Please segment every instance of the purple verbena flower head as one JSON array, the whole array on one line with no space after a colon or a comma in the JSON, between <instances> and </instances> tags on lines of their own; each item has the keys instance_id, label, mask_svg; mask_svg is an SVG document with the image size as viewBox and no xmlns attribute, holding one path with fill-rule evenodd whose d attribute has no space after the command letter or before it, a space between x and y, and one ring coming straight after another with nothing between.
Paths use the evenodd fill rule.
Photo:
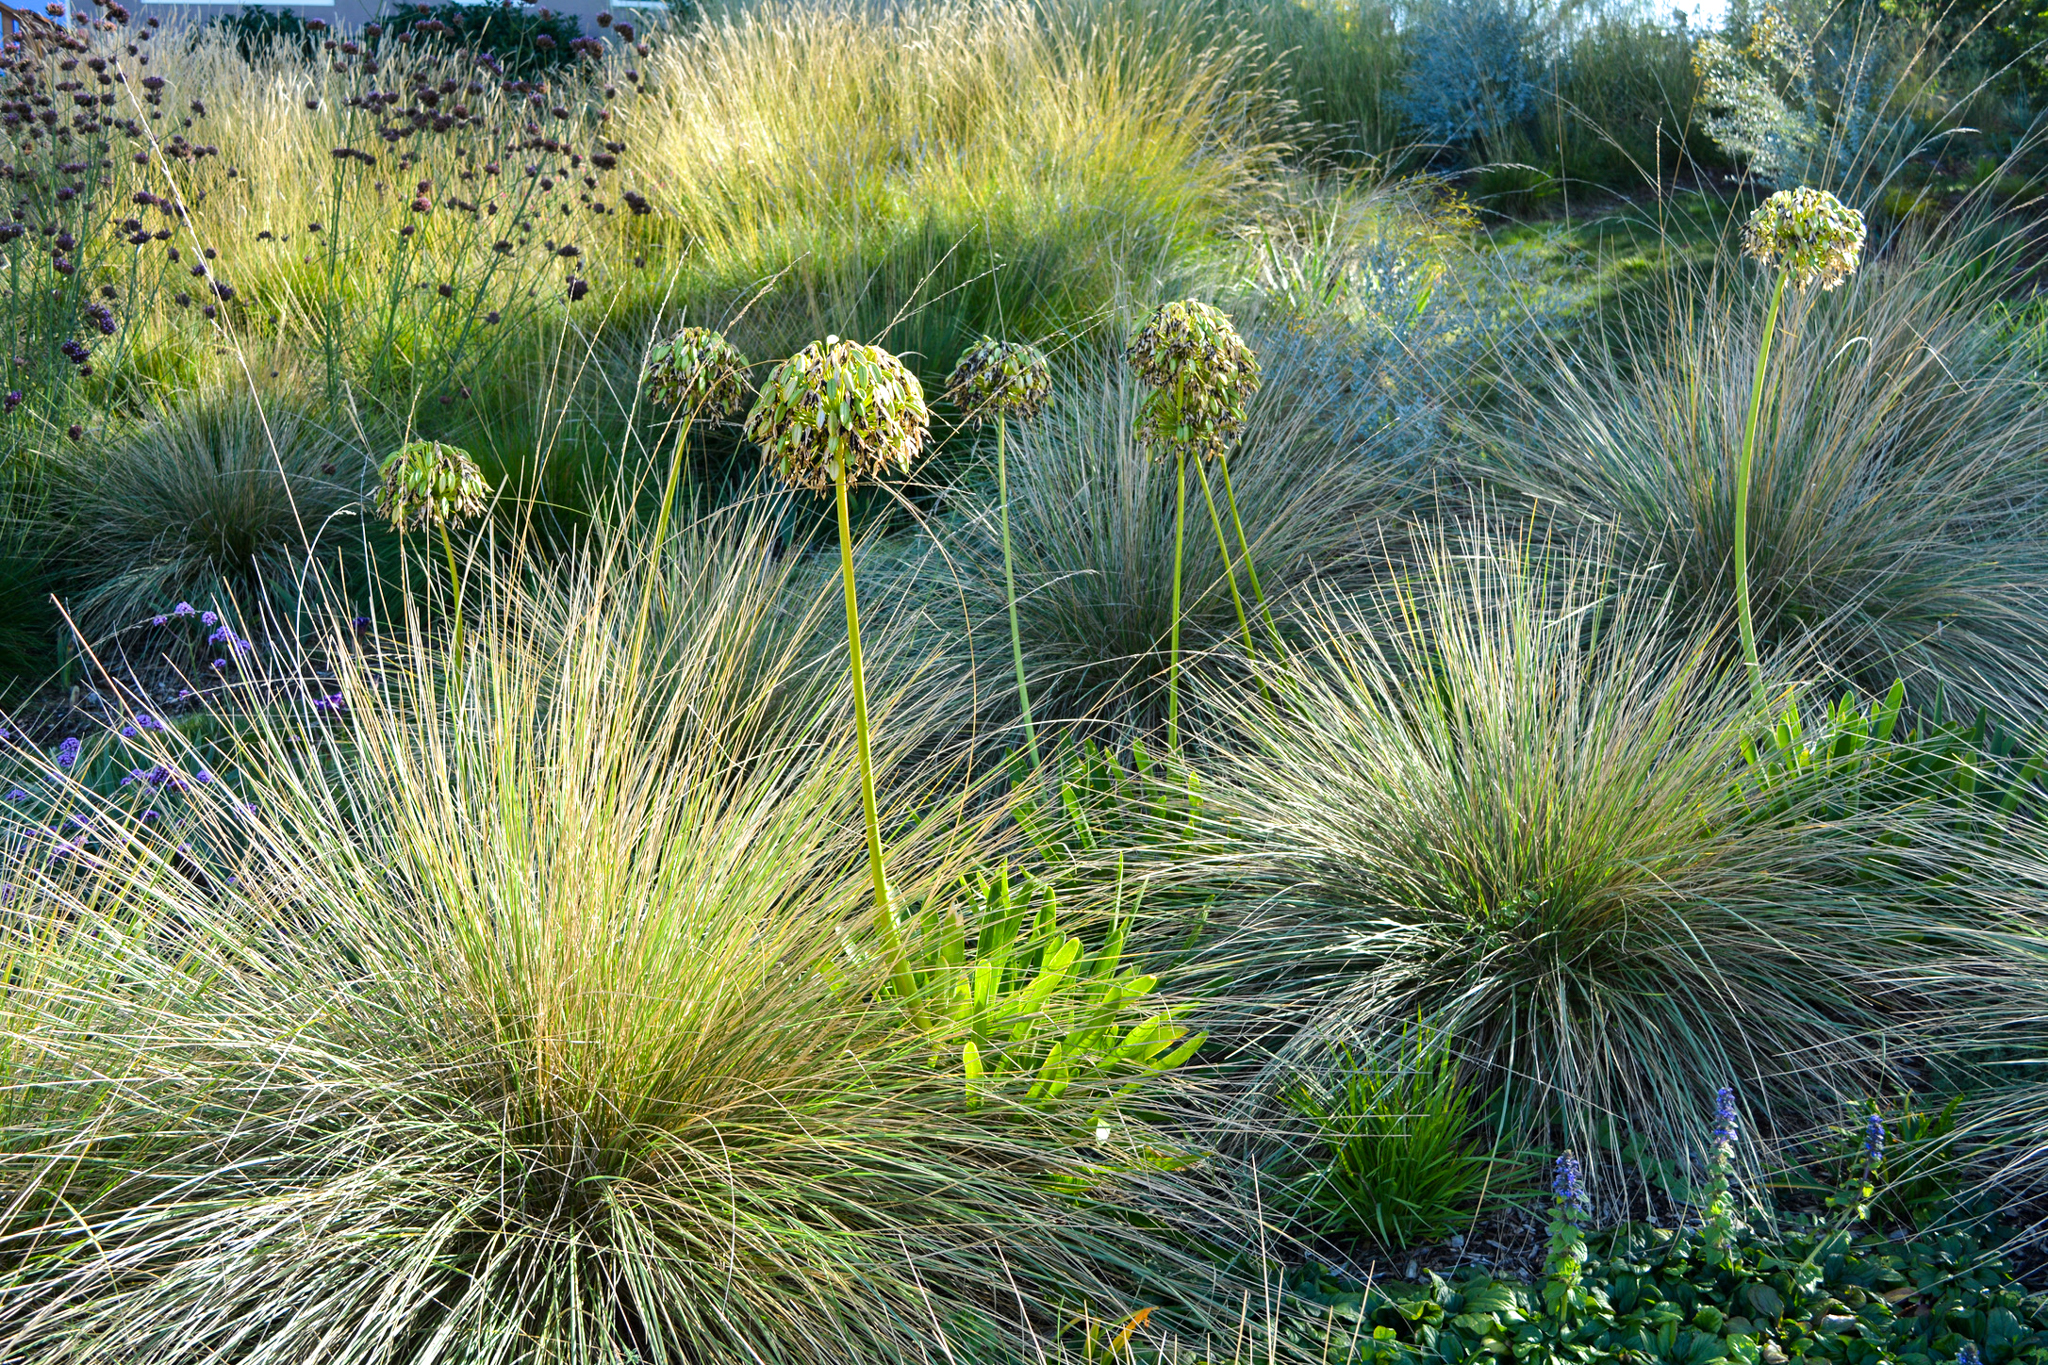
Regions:
<instances>
[{"instance_id":1,"label":"purple verbena flower head","mask_svg":"<svg viewBox=\"0 0 2048 1365\"><path fill-rule=\"evenodd\" d=\"M352 625L353 630L359 634L368 632L371 627L371 618L365 615L359 615L353 618Z\"/></svg>"},{"instance_id":2,"label":"purple verbena flower head","mask_svg":"<svg viewBox=\"0 0 2048 1365\"><path fill-rule=\"evenodd\" d=\"M346 700L344 694L338 692L313 699L312 705L315 710L322 710L337 713L346 708Z\"/></svg>"},{"instance_id":3,"label":"purple verbena flower head","mask_svg":"<svg viewBox=\"0 0 2048 1365\"><path fill-rule=\"evenodd\" d=\"M1874 1108L1867 1118L1864 1151L1869 1163L1874 1166L1883 1160L1885 1140L1885 1128L1881 1113Z\"/></svg>"},{"instance_id":4,"label":"purple verbena flower head","mask_svg":"<svg viewBox=\"0 0 2048 1365\"><path fill-rule=\"evenodd\" d=\"M21 787L15 786L6 793L5 800L11 803L19 804L27 801L31 794Z\"/></svg>"},{"instance_id":5,"label":"purple verbena flower head","mask_svg":"<svg viewBox=\"0 0 2048 1365\"><path fill-rule=\"evenodd\" d=\"M196 609L188 602L180 601L174 608L172 614L181 617L188 617L196 614Z\"/></svg>"},{"instance_id":6,"label":"purple verbena flower head","mask_svg":"<svg viewBox=\"0 0 2048 1365\"><path fill-rule=\"evenodd\" d=\"M76 737L67 737L60 744L56 753L56 761L61 768L70 769L76 764L81 748L81 741Z\"/></svg>"},{"instance_id":7,"label":"purple verbena flower head","mask_svg":"<svg viewBox=\"0 0 2048 1365\"><path fill-rule=\"evenodd\" d=\"M164 728L162 723L150 713L144 712L138 712L134 719L135 726L144 731L160 730Z\"/></svg>"},{"instance_id":8,"label":"purple verbena flower head","mask_svg":"<svg viewBox=\"0 0 2048 1365\"><path fill-rule=\"evenodd\" d=\"M120 733L122 737L132 739L137 737L139 733L138 729L133 725L126 725L121 728Z\"/></svg>"},{"instance_id":9,"label":"purple verbena flower head","mask_svg":"<svg viewBox=\"0 0 2048 1365\"><path fill-rule=\"evenodd\" d=\"M219 620L218 615L214 612L209 610L202 613L200 618L201 624L209 627L217 624Z\"/></svg>"},{"instance_id":10,"label":"purple verbena flower head","mask_svg":"<svg viewBox=\"0 0 2048 1365\"><path fill-rule=\"evenodd\" d=\"M193 776L195 781L202 785L211 784L215 779L209 770L202 768L195 771Z\"/></svg>"},{"instance_id":11,"label":"purple verbena flower head","mask_svg":"<svg viewBox=\"0 0 2048 1365\"><path fill-rule=\"evenodd\" d=\"M1576 1212L1586 1212L1590 1207L1583 1185L1581 1165L1574 1154L1567 1152L1560 1155L1555 1161L1552 1191L1561 1208Z\"/></svg>"},{"instance_id":12,"label":"purple verbena flower head","mask_svg":"<svg viewBox=\"0 0 2048 1365\"><path fill-rule=\"evenodd\" d=\"M168 787L173 790L185 790L188 784L175 770L165 765L159 764L146 768L133 769L121 780L124 786L139 782L152 791Z\"/></svg>"},{"instance_id":13,"label":"purple verbena flower head","mask_svg":"<svg viewBox=\"0 0 2048 1365\"><path fill-rule=\"evenodd\" d=\"M168 616L164 614L157 614L152 619L152 625L159 627L166 625L168 622Z\"/></svg>"}]
</instances>

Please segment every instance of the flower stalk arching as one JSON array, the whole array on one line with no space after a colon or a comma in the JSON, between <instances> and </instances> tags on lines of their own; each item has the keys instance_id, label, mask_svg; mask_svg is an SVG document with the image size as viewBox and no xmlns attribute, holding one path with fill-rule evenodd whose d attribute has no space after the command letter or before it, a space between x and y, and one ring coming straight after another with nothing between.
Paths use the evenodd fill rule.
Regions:
<instances>
[{"instance_id":1,"label":"flower stalk arching","mask_svg":"<svg viewBox=\"0 0 2048 1365\"><path fill-rule=\"evenodd\" d=\"M704 327L684 327L671 337L651 345L642 372L655 398L681 414L680 425L667 476L653 542L655 561L649 585L659 583L666 611L666 584L660 569L665 560L667 530L683 470L683 461L694 420L701 414L716 418L730 415L744 404L751 391L747 378L750 362L720 334Z\"/></svg>"},{"instance_id":2,"label":"flower stalk arching","mask_svg":"<svg viewBox=\"0 0 2048 1365\"><path fill-rule=\"evenodd\" d=\"M1748 508L1756 437L1774 333L1789 274L1781 273L1775 284L1768 309L1755 368L1742 445L1736 471L1734 519L1734 571L1740 641L1754 696L1762 705L1764 688L1754 625L1748 567Z\"/></svg>"},{"instance_id":3,"label":"flower stalk arching","mask_svg":"<svg viewBox=\"0 0 2048 1365\"><path fill-rule=\"evenodd\" d=\"M800 351L775 367L746 420L744 433L760 447L764 462L790 484L822 494L831 489L836 501L863 815L877 922L893 986L915 1025L924 1026L923 1012L909 968L888 884L880 835L854 571L848 491L855 478L893 468L906 472L922 447L930 423L920 385L900 360L878 347L829 337Z\"/></svg>"},{"instance_id":4,"label":"flower stalk arching","mask_svg":"<svg viewBox=\"0 0 2048 1365\"><path fill-rule=\"evenodd\" d=\"M1227 454L1220 454L1218 461L1226 493L1226 501L1243 558L1255 603L1261 614L1276 655L1283 652L1283 643L1258 577L1252 551L1242 523L1234 493Z\"/></svg>"},{"instance_id":5,"label":"flower stalk arching","mask_svg":"<svg viewBox=\"0 0 2048 1365\"><path fill-rule=\"evenodd\" d=\"M1256 657L1257 653L1236 578L1233 557L1224 532L1213 495L1212 483L1207 472L1206 464L1199 464L1198 471L1214 534L1224 559L1228 586L1237 618L1249 657Z\"/></svg>"},{"instance_id":6,"label":"flower stalk arching","mask_svg":"<svg viewBox=\"0 0 2048 1365\"><path fill-rule=\"evenodd\" d=\"M462 584L449 528L483 513L491 489L470 454L462 448L436 441L415 440L402 445L381 463L377 508L398 530L439 528L443 544L452 597L453 623L452 651L456 669L461 667L463 644Z\"/></svg>"},{"instance_id":7,"label":"flower stalk arching","mask_svg":"<svg viewBox=\"0 0 2048 1365\"><path fill-rule=\"evenodd\" d=\"M1139 439L1153 455L1172 450L1176 464L1176 513L1169 649L1167 742L1170 749L1178 750L1178 694L1187 458L1223 458L1247 423L1247 403L1261 381L1258 362L1223 312L1199 301L1188 300L1162 305L1136 335L1127 357L1151 391L1140 411ZM1218 543L1249 648L1251 635L1236 585L1233 553L1223 535L1204 467L1202 474Z\"/></svg>"},{"instance_id":8,"label":"flower stalk arching","mask_svg":"<svg viewBox=\"0 0 2048 1365\"><path fill-rule=\"evenodd\" d=\"M1755 634L1748 567L1748 507L1756 440L1771 350L1782 301L1788 284L1802 292L1816 283L1826 292L1837 287L1857 270L1865 240L1864 217L1826 191L1804 187L1774 193L1754 212L1744 229L1744 251L1777 272L1756 364L1735 481L1734 567L1741 646L1753 693L1759 705L1765 701L1760 659Z\"/></svg>"},{"instance_id":9,"label":"flower stalk arching","mask_svg":"<svg viewBox=\"0 0 2048 1365\"><path fill-rule=\"evenodd\" d=\"M1000 535L1014 670L1028 755L1034 772L1041 768L1041 757L1030 705L1019 618L1010 527L1005 439L1009 417L1030 421L1042 413L1050 400L1050 367L1043 353L1033 346L985 337L961 357L947 383L946 397L957 403L972 421L994 420L997 426L997 464Z\"/></svg>"}]
</instances>

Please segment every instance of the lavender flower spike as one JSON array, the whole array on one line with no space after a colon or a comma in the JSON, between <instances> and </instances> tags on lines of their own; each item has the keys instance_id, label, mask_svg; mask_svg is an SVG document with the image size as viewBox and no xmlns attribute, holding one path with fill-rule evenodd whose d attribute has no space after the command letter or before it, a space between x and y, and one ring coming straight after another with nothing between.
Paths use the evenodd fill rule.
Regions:
<instances>
[{"instance_id":1,"label":"lavender flower spike","mask_svg":"<svg viewBox=\"0 0 2048 1365\"><path fill-rule=\"evenodd\" d=\"M1739 1132L1738 1119L1735 1103L1735 1093L1731 1087L1722 1087L1717 1092L1717 1098L1713 1139L1715 1145L1725 1147L1733 1145Z\"/></svg>"},{"instance_id":2,"label":"lavender flower spike","mask_svg":"<svg viewBox=\"0 0 2048 1365\"><path fill-rule=\"evenodd\" d=\"M1881 1113L1873 1109L1867 1120L1864 1149L1867 1160L1873 1167L1883 1160L1885 1137L1885 1130Z\"/></svg>"},{"instance_id":3,"label":"lavender flower spike","mask_svg":"<svg viewBox=\"0 0 2048 1365\"><path fill-rule=\"evenodd\" d=\"M1553 1193L1562 1208L1584 1213L1589 1207L1589 1202L1584 1190L1580 1163L1574 1154L1567 1152L1557 1158L1554 1166Z\"/></svg>"}]
</instances>

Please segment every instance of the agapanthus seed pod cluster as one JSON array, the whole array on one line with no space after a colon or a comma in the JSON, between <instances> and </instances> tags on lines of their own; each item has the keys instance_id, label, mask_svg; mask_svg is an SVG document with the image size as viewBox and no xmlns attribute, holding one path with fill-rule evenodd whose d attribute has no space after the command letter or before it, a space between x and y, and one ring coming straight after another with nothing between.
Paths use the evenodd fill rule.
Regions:
<instances>
[{"instance_id":1,"label":"agapanthus seed pod cluster","mask_svg":"<svg viewBox=\"0 0 2048 1365\"><path fill-rule=\"evenodd\" d=\"M985 335L959 359L946 384L945 397L962 410L967 420L978 423L1006 418L1030 421L1042 414L1051 401L1051 368L1042 350L1027 343L1002 341Z\"/></svg>"},{"instance_id":2,"label":"agapanthus seed pod cluster","mask_svg":"<svg viewBox=\"0 0 2048 1365\"><path fill-rule=\"evenodd\" d=\"M377 502L378 511L400 529L457 525L483 513L492 490L468 451L439 441L411 441L387 456L380 466L380 486Z\"/></svg>"},{"instance_id":3,"label":"agapanthus seed pod cluster","mask_svg":"<svg viewBox=\"0 0 2048 1365\"><path fill-rule=\"evenodd\" d=\"M907 473L924 445L930 417L919 381L897 358L877 346L831 337L805 347L775 368L745 421L745 435L761 449L764 462L792 485L824 494L833 484L835 468L843 462L848 485L891 468Z\"/></svg>"},{"instance_id":4,"label":"agapanthus seed pod cluster","mask_svg":"<svg viewBox=\"0 0 2048 1365\"><path fill-rule=\"evenodd\" d=\"M1262 374L1257 360L1226 315L1212 306L1192 299L1162 305L1139 332L1126 356L1151 391L1139 413L1138 436L1154 459L1169 454L1191 454L1199 458L1225 457L1246 424L1249 399L1258 391Z\"/></svg>"},{"instance_id":5,"label":"agapanthus seed pod cluster","mask_svg":"<svg viewBox=\"0 0 2048 1365\"><path fill-rule=\"evenodd\" d=\"M721 418L741 408L753 392L748 377L751 362L719 333L704 327L684 327L671 337L654 343L649 350L643 371L654 401L695 414Z\"/></svg>"},{"instance_id":6,"label":"agapanthus seed pod cluster","mask_svg":"<svg viewBox=\"0 0 2048 1365\"><path fill-rule=\"evenodd\" d=\"M1867 236L1863 215L1824 190L1801 187L1772 194L1751 216L1742 233L1745 253L1767 265L1785 272L1794 288L1803 290L1817 283L1824 291L1836 288L1856 271Z\"/></svg>"}]
</instances>

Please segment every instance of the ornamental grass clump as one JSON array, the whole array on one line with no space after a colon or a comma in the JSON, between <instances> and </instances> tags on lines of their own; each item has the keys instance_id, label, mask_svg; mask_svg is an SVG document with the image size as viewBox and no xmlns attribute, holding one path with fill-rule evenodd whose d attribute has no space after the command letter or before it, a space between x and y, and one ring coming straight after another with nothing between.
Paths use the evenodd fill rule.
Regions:
<instances>
[{"instance_id":1,"label":"ornamental grass clump","mask_svg":"<svg viewBox=\"0 0 2048 1365\"><path fill-rule=\"evenodd\" d=\"M468 671L482 681L461 709L434 680L449 668L444 640L417 628L393 632L394 655L365 656L339 616L323 651L347 706L332 715L262 705L234 712L239 793L194 784L176 840L102 819L89 870L0 836L0 937L8 963L0 1003L0 1358L23 1365L550 1362L584 1365L930 1360L936 1339L962 1359L1026 1359L1078 1300L1114 1314L1137 1308L1212 1281L1184 1239L1167 1234L1177 1177L1116 1180L1072 1136L1129 1075L1025 1102L1031 1078L993 1075L971 1096L890 997L866 899L847 675L811 666L838 604L766 552L771 528L736 519L719 535L691 530L662 567L683 610L636 633L648 560L629 547L479 579ZM874 745L906 898L931 900L975 857L976 828L933 810L920 713L883 697ZM167 763L183 762L177 735L149 734Z\"/></svg>"},{"instance_id":2,"label":"ornamental grass clump","mask_svg":"<svg viewBox=\"0 0 2048 1365\"><path fill-rule=\"evenodd\" d=\"M1711 1133L1697 1097L1732 1077L1758 1099L1752 1119L1760 1133L1797 1131L1901 1076L1899 1047L1925 1047L1977 1007L1958 998L1954 982L2013 970L1983 929L2038 914L2042 869L2038 839L1978 844L1920 804L1851 810L1824 772L1788 806L1769 807L1752 741L1771 727L1743 672L1723 666L1721 640L1674 618L1655 579L1612 571L1598 543L1531 552L1517 530L1447 536L1408 578L1308 620L1288 660L1259 660L1267 691L1197 674L1204 746L1233 757L1204 769L1203 855L1149 874L1185 891L1213 889L1212 934L1186 987L1212 1002L1210 1026L1267 1050L1268 1091L1341 1046L1372 1057L1420 1020L1460 1058L1505 1140L1577 1150L1602 1198L1632 1199L1623 1149L1708 1151Z\"/></svg>"},{"instance_id":3,"label":"ornamental grass clump","mask_svg":"<svg viewBox=\"0 0 2048 1365\"><path fill-rule=\"evenodd\" d=\"M858 756L875 908L900 994L917 1010L887 880L877 813L854 573L848 490L856 478L877 476L892 469L906 474L923 447L930 422L920 383L900 360L879 347L830 336L811 344L776 367L745 422L745 435L759 446L765 463L789 484L823 494L828 487L835 490Z\"/></svg>"},{"instance_id":4,"label":"ornamental grass clump","mask_svg":"<svg viewBox=\"0 0 2048 1365\"><path fill-rule=\"evenodd\" d=\"M1188 455L1195 455L1247 651L1254 652L1230 551L1220 526L1205 464L1215 457L1223 467L1228 490L1228 454L1247 423L1247 404L1260 385L1260 364L1222 311L1193 299L1162 305L1139 332L1127 352L1129 361L1151 392L1139 414L1139 440L1155 458L1171 452L1176 464L1177 479L1173 597L1168 689L1168 746L1178 748L1180 603ZM1232 495L1230 504L1249 571L1251 559Z\"/></svg>"},{"instance_id":5,"label":"ornamental grass clump","mask_svg":"<svg viewBox=\"0 0 2048 1365\"><path fill-rule=\"evenodd\" d=\"M444 547L454 614L454 646L452 657L460 661L462 637L462 586L449 528L484 514L492 489L466 449L436 441L414 440L403 445L386 457L379 469L378 511L400 531L438 528Z\"/></svg>"},{"instance_id":6,"label":"ornamental grass clump","mask_svg":"<svg viewBox=\"0 0 2048 1365\"><path fill-rule=\"evenodd\" d=\"M998 505L1006 597L1019 701L1028 753L1034 771L1041 766L1041 757L1032 718L1018 615L1011 539L1005 437L1009 419L1027 423L1042 415L1051 402L1051 367L1042 351L1026 343L1006 342L985 336L962 356L948 379L945 396L961 409L966 420L978 423L994 421L997 434Z\"/></svg>"},{"instance_id":7,"label":"ornamental grass clump","mask_svg":"<svg viewBox=\"0 0 2048 1365\"><path fill-rule=\"evenodd\" d=\"M45 467L53 482L50 515L60 521L64 557L85 585L66 602L73 619L89 640L137 623L148 605L225 596L241 604L251 620L292 614L309 559L332 564L360 524L353 518L371 462L357 435L324 422L305 398L290 394L204 389L161 398L139 422L105 443L85 443L58 451Z\"/></svg>"},{"instance_id":8,"label":"ornamental grass clump","mask_svg":"<svg viewBox=\"0 0 2048 1365\"><path fill-rule=\"evenodd\" d=\"M1965 715L1982 706L2019 720L2048 713L2048 549L2039 529L2048 513L2048 414L2035 365L1996 324L1992 308L2019 261L2017 237L1995 221L1976 234L1964 223L1928 241L1902 240L1830 292L1812 290L1783 334L1756 420L1744 551L1736 553L1734 469L1748 429L1768 297L1735 256L1680 270L1639 309L1617 310L1598 324L1595 344L1535 332L1519 343L1498 372L1501 402L1467 416L1469 477L1493 496L1526 499L1550 526L1604 536L1627 569L1655 577L1689 630L1726 622L1729 658L1746 667L1733 621L1732 565L1745 565L1759 655L1798 657L1797 671L1879 697L1901 676L1911 697Z\"/></svg>"},{"instance_id":9,"label":"ornamental grass clump","mask_svg":"<svg viewBox=\"0 0 2048 1365\"><path fill-rule=\"evenodd\" d=\"M1823 291L1833 291L1857 269L1866 233L1862 215L1825 191L1803 187L1775 192L1757 209L1743 229L1744 252L1778 272L1758 353L1742 447L1736 470L1734 569L1742 645L1753 687L1762 687L1761 665L1757 653L1749 587L1747 526L1751 467L1770 354L1781 303L1788 283L1802 292L1817 283Z\"/></svg>"}]
</instances>

